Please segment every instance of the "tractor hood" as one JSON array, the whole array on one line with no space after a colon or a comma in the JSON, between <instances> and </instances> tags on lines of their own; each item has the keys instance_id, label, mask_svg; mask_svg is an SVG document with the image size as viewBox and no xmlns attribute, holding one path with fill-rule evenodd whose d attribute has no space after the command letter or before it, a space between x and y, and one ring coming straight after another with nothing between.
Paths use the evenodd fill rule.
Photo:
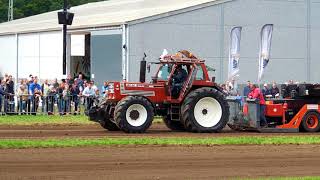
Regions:
<instances>
[{"instance_id":1,"label":"tractor hood","mask_svg":"<svg viewBox=\"0 0 320 180\"><path fill-rule=\"evenodd\" d=\"M142 96L155 100L161 98L163 98L162 99L166 97L165 86L165 82L161 82L154 84L149 83L145 83L135 82L137 83L129 82L109 82L108 85L109 89L108 92L108 99L110 100L114 100L118 101L122 99L123 97L128 96Z\"/></svg>"}]
</instances>

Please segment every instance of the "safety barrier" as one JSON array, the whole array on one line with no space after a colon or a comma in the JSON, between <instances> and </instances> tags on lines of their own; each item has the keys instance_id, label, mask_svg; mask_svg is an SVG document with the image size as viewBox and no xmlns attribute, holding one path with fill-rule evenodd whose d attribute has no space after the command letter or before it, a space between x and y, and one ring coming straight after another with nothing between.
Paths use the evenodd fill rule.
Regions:
<instances>
[{"instance_id":1,"label":"safety barrier","mask_svg":"<svg viewBox=\"0 0 320 180\"><path fill-rule=\"evenodd\" d=\"M37 115L35 114L51 115L58 114L63 115L72 114L76 115L78 114L82 114L92 106L96 105L100 102L100 97L92 96L86 97L88 96L71 95L65 96L59 94L50 96L30 95L23 95L19 96L15 95L0 95L0 115Z\"/></svg>"}]
</instances>

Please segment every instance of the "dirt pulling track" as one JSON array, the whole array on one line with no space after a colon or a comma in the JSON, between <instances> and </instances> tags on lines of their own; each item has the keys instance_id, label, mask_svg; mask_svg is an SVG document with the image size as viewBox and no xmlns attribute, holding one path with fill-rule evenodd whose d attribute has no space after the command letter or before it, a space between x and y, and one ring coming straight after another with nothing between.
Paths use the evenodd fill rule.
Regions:
<instances>
[{"instance_id":1,"label":"dirt pulling track","mask_svg":"<svg viewBox=\"0 0 320 180\"><path fill-rule=\"evenodd\" d=\"M277 145L259 146L255 145L241 146L229 146L120 146L77 148L20 149L4 149L0 150L0 179L113 179L213 179L237 177L285 176L319 176L320 156L320 145ZM146 137L206 137L235 136L272 136L275 134L270 134L234 132L225 129L223 133L215 134L201 134L170 132L162 125L154 125L148 133L135 135L127 134L120 132L109 132L102 129L98 126L91 125L89 126L72 126L26 127L0 127L0 138L40 138L91 137Z\"/></svg>"},{"instance_id":2,"label":"dirt pulling track","mask_svg":"<svg viewBox=\"0 0 320 180\"><path fill-rule=\"evenodd\" d=\"M154 124L146 133L142 134L127 134L121 131L111 132L106 130L102 128L98 125L70 125L66 126L60 125L38 126L0 126L0 138L21 138L25 139L32 138L30 139L39 138L76 138L74 137L83 138L94 138L111 137L115 138L120 137L184 137L203 137L205 138L210 137L241 136L259 136L290 135L320 135L320 134L308 133L268 133L246 132L237 132L226 128L220 133L204 133L200 134L196 133L180 132L173 132L167 128L162 124Z\"/></svg>"}]
</instances>

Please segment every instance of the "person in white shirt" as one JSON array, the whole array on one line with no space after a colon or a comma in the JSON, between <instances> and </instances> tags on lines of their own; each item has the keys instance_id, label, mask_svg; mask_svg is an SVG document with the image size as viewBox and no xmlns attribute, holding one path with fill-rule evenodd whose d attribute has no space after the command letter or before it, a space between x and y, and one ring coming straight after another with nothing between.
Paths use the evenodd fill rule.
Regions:
<instances>
[{"instance_id":1,"label":"person in white shirt","mask_svg":"<svg viewBox=\"0 0 320 180\"><path fill-rule=\"evenodd\" d=\"M95 94L95 90L92 87L92 83L88 83L87 87L83 90L82 94L86 99L85 98L86 106L86 107L88 111L91 107L93 103L93 99Z\"/></svg>"}]
</instances>

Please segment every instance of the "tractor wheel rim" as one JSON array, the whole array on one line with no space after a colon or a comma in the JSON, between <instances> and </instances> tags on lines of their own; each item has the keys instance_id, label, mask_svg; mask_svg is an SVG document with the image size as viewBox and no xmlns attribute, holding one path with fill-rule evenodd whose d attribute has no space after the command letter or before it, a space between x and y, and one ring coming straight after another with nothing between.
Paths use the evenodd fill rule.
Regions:
<instances>
[{"instance_id":1,"label":"tractor wheel rim","mask_svg":"<svg viewBox=\"0 0 320 180\"><path fill-rule=\"evenodd\" d=\"M319 120L317 116L316 115L312 115L308 117L306 123L308 128L313 129L317 127L319 122Z\"/></svg>"},{"instance_id":2,"label":"tractor wheel rim","mask_svg":"<svg viewBox=\"0 0 320 180\"><path fill-rule=\"evenodd\" d=\"M147 120L147 114L148 114L146 109L143 105L139 104L133 104L127 109L126 114L126 119L129 124L136 127L143 125Z\"/></svg>"},{"instance_id":3,"label":"tractor wheel rim","mask_svg":"<svg viewBox=\"0 0 320 180\"><path fill-rule=\"evenodd\" d=\"M215 98L210 97L206 97L201 99L196 103L194 110L194 117L198 124L204 127L208 128L212 127L216 125L220 122L222 115L222 108L220 104Z\"/></svg>"}]
</instances>

